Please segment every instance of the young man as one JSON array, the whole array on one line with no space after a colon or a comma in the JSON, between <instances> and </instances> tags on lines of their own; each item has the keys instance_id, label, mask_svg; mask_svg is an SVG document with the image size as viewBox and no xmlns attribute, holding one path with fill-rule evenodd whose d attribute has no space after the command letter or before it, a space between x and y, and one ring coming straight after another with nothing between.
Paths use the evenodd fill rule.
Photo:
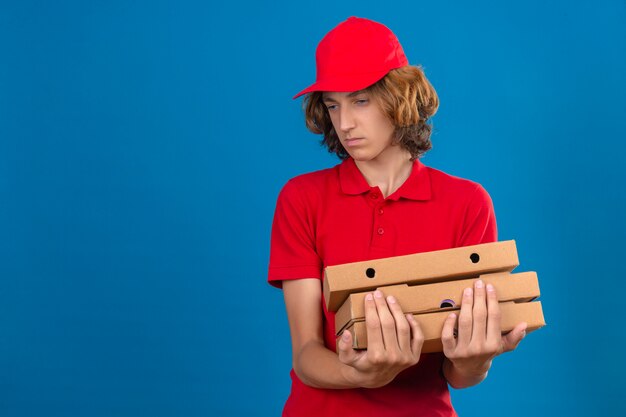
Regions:
<instances>
[{"instance_id":1,"label":"young man","mask_svg":"<svg viewBox=\"0 0 626 417\"><path fill-rule=\"evenodd\" d=\"M410 314L405 315L394 298L375 291L365 299L368 350L362 352L351 349L352 335L345 331L335 351L334 313L325 310L321 283L323 268L330 265L492 242L498 239L491 198L479 184L424 166L418 158L431 147L429 119L437 110L439 102L435 91L419 67L410 66L395 35L383 25L366 19L352 17L337 26L324 37L316 49L317 81L297 95L306 94L306 123L310 130L324 135L323 143L344 161L335 167L299 176L288 181L278 197L272 232L268 282L283 289L291 333L293 358L292 390L283 412L283 416L454 416L447 384L459 388L475 385L485 378L494 356L516 347L525 334L525 323L521 323L506 336L501 336L497 298L494 290L480 281L466 291L458 319L458 337L453 332L458 317L451 313L442 331L443 353L421 354L423 338L419 325Z\"/></svg>"}]
</instances>

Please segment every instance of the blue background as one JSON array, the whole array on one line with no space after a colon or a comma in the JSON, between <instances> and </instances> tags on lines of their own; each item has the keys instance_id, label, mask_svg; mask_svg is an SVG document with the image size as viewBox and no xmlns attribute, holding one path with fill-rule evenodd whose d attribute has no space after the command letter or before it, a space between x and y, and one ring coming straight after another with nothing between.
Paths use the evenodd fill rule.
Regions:
<instances>
[{"instance_id":1,"label":"blue background","mask_svg":"<svg viewBox=\"0 0 626 417\"><path fill-rule=\"evenodd\" d=\"M290 97L315 79L314 48L327 31L352 14L384 22L397 34L412 64L421 64L438 93L442 104L434 118L433 149L423 160L427 165L482 183L492 196L497 214L500 240L516 239L521 263L519 271L535 270L539 273L547 327L528 336L516 352L497 358L488 379L477 387L452 392L453 402L461 416L587 415L626 415L623 317L625 214L626 64L626 3L620 0L587 2L533 0L522 2L395 1L225 3L157 1L0 2L0 416L277 416L289 392L290 342L281 292L266 284L270 230L276 195L290 176L338 164L305 129L300 103Z\"/></svg>"}]
</instances>

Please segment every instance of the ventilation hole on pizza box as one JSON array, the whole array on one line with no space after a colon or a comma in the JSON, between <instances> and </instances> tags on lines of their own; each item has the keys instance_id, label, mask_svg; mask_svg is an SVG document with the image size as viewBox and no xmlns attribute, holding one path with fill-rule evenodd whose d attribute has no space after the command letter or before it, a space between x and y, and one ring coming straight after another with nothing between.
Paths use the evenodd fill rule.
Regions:
<instances>
[{"instance_id":1,"label":"ventilation hole on pizza box","mask_svg":"<svg viewBox=\"0 0 626 417\"><path fill-rule=\"evenodd\" d=\"M446 299L442 301L440 305L440 308L444 308L455 307L455 303L454 301L449 299Z\"/></svg>"},{"instance_id":2,"label":"ventilation hole on pizza box","mask_svg":"<svg viewBox=\"0 0 626 417\"><path fill-rule=\"evenodd\" d=\"M480 256L476 253L472 253L470 256L472 263L478 263L480 259Z\"/></svg>"},{"instance_id":3,"label":"ventilation hole on pizza box","mask_svg":"<svg viewBox=\"0 0 626 417\"><path fill-rule=\"evenodd\" d=\"M368 268L366 271L366 276L369 278L374 278L375 276L375 270L372 268Z\"/></svg>"}]
</instances>

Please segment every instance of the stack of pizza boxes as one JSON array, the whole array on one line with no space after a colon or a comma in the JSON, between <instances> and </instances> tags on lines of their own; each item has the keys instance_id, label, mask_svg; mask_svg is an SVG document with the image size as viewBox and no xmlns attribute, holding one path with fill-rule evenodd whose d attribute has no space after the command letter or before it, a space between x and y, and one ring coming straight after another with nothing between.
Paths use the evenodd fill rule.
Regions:
<instances>
[{"instance_id":1,"label":"stack of pizza boxes","mask_svg":"<svg viewBox=\"0 0 626 417\"><path fill-rule=\"evenodd\" d=\"M519 264L515 242L511 240L456 248L325 267L323 288L326 305L329 311L336 312L335 320L337 336L348 329L353 335L353 347L360 350L367 347L364 306L364 296L379 288L385 296L394 295L405 313L412 313L420 325L424 335L423 353L442 351L441 334L444 322L451 311L460 309L463 290L472 286L478 278L495 287L501 311L501 328L503 333L510 331L520 322L528 323L527 333L545 325L540 301L534 301L540 294L536 272L511 273Z\"/></svg>"}]
</instances>

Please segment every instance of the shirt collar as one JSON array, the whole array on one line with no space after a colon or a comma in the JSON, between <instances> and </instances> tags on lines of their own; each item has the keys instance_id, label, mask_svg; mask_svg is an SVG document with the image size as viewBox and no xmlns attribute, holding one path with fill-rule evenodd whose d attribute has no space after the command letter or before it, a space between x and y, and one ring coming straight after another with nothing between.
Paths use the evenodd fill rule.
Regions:
<instances>
[{"instance_id":1,"label":"shirt collar","mask_svg":"<svg viewBox=\"0 0 626 417\"><path fill-rule=\"evenodd\" d=\"M391 195L387 198L397 201L400 197L414 200L421 200L423 201L431 199L431 189L430 178L427 167L420 162L419 159L414 159L411 174L403 184ZM369 185L351 157L347 157L339 166L339 178L342 191L346 194L351 195L356 195L364 193L373 189Z\"/></svg>"}]
</instances>

